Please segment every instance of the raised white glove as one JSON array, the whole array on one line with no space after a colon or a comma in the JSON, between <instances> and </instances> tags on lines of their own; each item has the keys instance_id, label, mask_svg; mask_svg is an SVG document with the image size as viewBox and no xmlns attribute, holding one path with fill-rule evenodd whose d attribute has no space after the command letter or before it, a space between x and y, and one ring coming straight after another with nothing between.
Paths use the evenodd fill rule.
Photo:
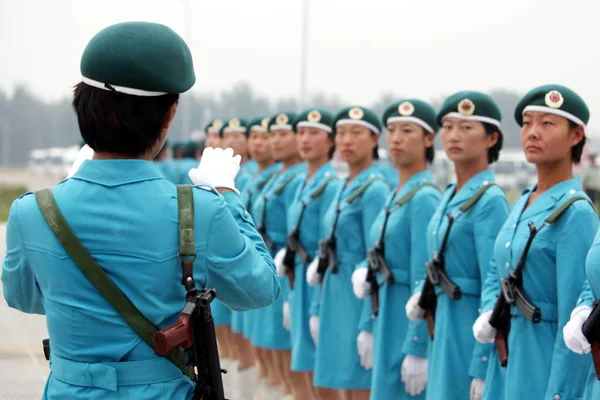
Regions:
<instances>
[{"instance_id":1,"label":"raised white glove","mask_svg":"<svg viewBox=\"0 0 600 400\"><path fill-rule=\"evenodd\" d=\"M309 318L309 327L311 336L313 341L315 345L318 345L319 330L320 322L319 316L314 315Z\"/></svg>"},{"instance_id":2,"label":"raised white glove","mask_svg":"<svg viewBox=\"0 0 600 400\"><path fill-rule=\"evenodd\" d=\"M195 185L207 184L217 188L227 188L232 190L239 194L239 192L235 187L235 178L240 168L240 163L241 159L240 155L234 156L233 149L229 148L224 150L220 148L214 149L210 147L204 150L200 163L198 168L191 169L188 173L189 177Z\"/></svg>"},{"instance_id":3,"label":"raised white glove","mask_svg":"<svg viewBox=\"0 0 600 400\"><path fill-rule=\"evenodd\" d=\"M570 350L578 354L588 354L591 350L591 346L587 338L583 335L582 328L589 316L592 310L589 306L581 306L574 309L571 314L570 319L563 329L564 342Z\"/></svg>"},{"instance_id":4,"label":"raised white glove","mask_svg":"<svg viewBox=\"0 0 600 400\"><path fill-rule=\"evenodd\" d=\"M494 343L497 332L495 328L490 325L489 321L493 311L487 311L479 316L476 320L472 328L475 339L479 342L483 344L489 344Z\"/></svg>"},{"instance_id":5,"label":"raised white glove","mask_svg":"<svg viewBox=\"0 0 600 400\"><path fill-rule=\"evenodd\" d=\"M470 400L481 400L482 398L485 385L485 381L481 379L477 378L473 378L470 391Z\"/></svg>"},{"instance_id":6,"label":"raised white glove","mask_svg":"<svg viewBox=\"0 0 600 400\"><path fill-rule=\"evenodd\" d=\"M420 394L424 391L427 382L428 364L428 360L425 358L417 357L407 354L403 361L401 369L401 379L405 384L405 392L411 396L416 396Z\"/></svg>"},{"instance_id":7,"label":"raised white glove","mask_svg":"<svg viewBox=\"0 0 600 400\"><path fill-rule=\"evenodd\" d=\"M368 269L364 267L356 269L353 274L351 280L352 278L353 289L355 296L360 299L364 299L368 297L370 293L371 289L371 284L368 282L366 280Z\"/></svg>"},{"instance_id":8,"label":"raised white glove","mask_svg":"<svg viewBox=\"0 0 600 400\"><path fill-rule=\"evenodd\" d=\"M373 363L373 338L372 334L366 331L361 331L357 337L357 344L358 352L360 359L360 363L363 368L367 370L372 369Z\"/></svg>"},{"instance_id":9,"label":"raised white glove","mask_svg":"<svg viewBox=\"0 0 600 400\"><path fill-rule=\"evenodd\" d=\"M290 303L287 301L283 303L283 324L284 328L288 331L291 331L290 307Z\"/></svg>"},{"instance_id":10,"label":"raised white glove","mask_svg":"<svg viewBox=\"0 0 600 400\"><path fill-rule=\"evenodd\" d=\"M81 148L76 156L75 160L68 173L67 178L72 177L77 171L81 165L84 161L92 159L94 152L87 144Z\"/></svg>"},{"instance_id":11,"label":"raised white glove","mask_svg":"<svg viewBox=\"0 0 600 400\"><path fill-rule=\"evenodd\" d=\"M311 286L316 286L320 284L321 282L321 276L322 275L317 272L319 260L316 256L309 265L307 269L306 277L307 283Z\"/></svg>"},{"instance_id":12,"label":"raised white glove","mask_svg":"<svg viewBox=\"0 0 600 400\"><path fill-rule=\"evenodd\" d=\"M277 272L277 274L281 277L285 277L286 275L286 271L285 267L283 263L286 253L286 249L284 248L277 252L277 253L274 258L274 262L276 266Z\"/></svg>"},{"instance_id":13,"label":"raised white glove","mask_svg":"<svg viewBox=\"0 0 600 400\"><path fill-rule=\"evenodd\" d=\"M418 321L423 319L425 315L425 310L421 308L418 304L421 295L421 291L412 295L406 304L405 311L407 316L410 321Z\"/></svg>"}]
</instances>

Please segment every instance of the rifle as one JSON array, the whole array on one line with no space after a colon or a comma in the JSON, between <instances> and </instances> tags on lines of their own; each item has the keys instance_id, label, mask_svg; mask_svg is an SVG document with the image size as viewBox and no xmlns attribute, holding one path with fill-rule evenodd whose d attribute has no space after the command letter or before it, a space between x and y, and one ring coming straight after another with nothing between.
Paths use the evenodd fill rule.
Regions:
<instances>
[{"instance_id":1,"label":"rifle","mask_svg":"<svg viewBox=\"0 0 600 400\"><path fill-rule=\"evenodd\" d=\"M374 248L369 251L368 266L368 270L366 280L370 285L371 289L370 293L373 312L373 316L378 316L379 308L379 285L376 274L381 273L384 280L389 284L393 284L395 280L394 276L387 266L385 259L383 246L380 241Z\"/></svg>"},{"instance_id":2,"label":"rifle","mask_svg":"<svg viewBox=\"0 0 600 400\"><path fill-rule=\"evenodd\" d=\"M286 253L283 261L291 288L294 289L295 279L295 258L297 254L305 264L309 264L311 260L310 256L307 253L300 242L299 237L300 234L297 226L288 237L287 235ZM301 217L303 213L302 211Z\"/></svg>"},{"instance_id":3,"label":"rifle","mask_svg":"<svg viewBox=\"0 0 600 400\"><path fill-rule=\"evenodd\" d=\"M435 292L435 286L439 284L447 295L456 300L460 299L462 295L460 288L449 279L444 270L444 254L447 244L450 231L455 219L449 212L447 215L448 221L448 225L440 247L439 251L434 253L432 261L426 264L427 274L425 278L423 288L418 303L419 307L425 310L425 317L427 324L430 338L433 340L434 336L435 320L435 314L437 306L437 296Z\"/></svg>"},{"instance_id":4,"label":"rifle","mask_svg":"<svg viewBox=\"0 0 600 400\"><path fill-rule=\"evenodd\" d=\"M212 289L206 289L199 291L194 288L186 295L187 301L176 323L155 333L154 338L154 348L158 355L164 356L168 354L180 345L184 350L184 365L194 368L193 380L196 384L194 391L194 400L225 400L222 378L221 374L228 371L221 369L214 325L211 312L210 304L216 297L216 291Z\"/></svg>"},{"instance_id":5,"label":"rifle","mask_svg":"<svg viewBox=\"0 0 600 400\"><path fill-rule=\"evenodd\" d=\"M587 320L582 327L582 332L591 345L592 350L591 352L596 376L599 381L600 379L600 312L600 300L594 302L594 307Z\"/></svg>"}]
</instances>

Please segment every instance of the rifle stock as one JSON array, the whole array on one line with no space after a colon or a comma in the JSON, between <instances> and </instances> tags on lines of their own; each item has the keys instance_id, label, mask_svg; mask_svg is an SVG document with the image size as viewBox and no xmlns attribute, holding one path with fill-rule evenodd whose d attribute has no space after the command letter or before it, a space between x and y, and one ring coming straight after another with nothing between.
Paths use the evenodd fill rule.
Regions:
<instances>
[{"instance_id":1,"label":"rifle stock","mask_svg":"<svg viewBox=\"0 0 600 400\"><path fill-rule=\"evenodd\" d=\"M499 361L501 367L506 367L508 360L508 350L507 337L503 330L498 330L495 340L495 345L497 350Z\"/></svg>"}]
</instances>

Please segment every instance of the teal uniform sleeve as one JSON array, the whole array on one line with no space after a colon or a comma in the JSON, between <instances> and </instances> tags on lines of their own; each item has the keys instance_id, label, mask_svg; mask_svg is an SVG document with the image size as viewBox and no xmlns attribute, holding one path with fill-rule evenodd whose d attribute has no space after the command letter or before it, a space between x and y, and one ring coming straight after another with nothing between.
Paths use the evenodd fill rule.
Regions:
<instances>
[{"instance_id":1,"label":"teal uniform sleeve","mask_svg":"<svg viewBox=\"0 0 600 400\"><path fill-rule=\"evenodd\" d=\"M563 328L570 318L570 314L576 303L582 287L585 281L585 266L586 258L598 228L598 220L592 208L584 202L578 202L571 205L572 211L567 220L558 222L564 222L563 229L557 244L556 257L556 267L558 326L548 384L545 398L551 398L559 393L564 399L577 399L582 398L588 373L591 363L590 355L582 356L569 350L564 343Z\"/></svg>"},{"instance_id":2,"label":"teal uniform sleeve","mask_svg":"<svg viewBox=\"0 0 600 400\"><path fill-rule=\"evenodd\" d=\"M45 315L45 311L42 294L34 273L27 259L23 241L22 234L19 222L19 208L20 200L15 200L10 209L7 225L6 238L6 255L3 262L1 277L4 297L9 307L19 310L26 313Z\"/></svg>"},{"instance_id":3,"label":"teal uniform sleeve","mask_svg":"<svg viewBox=\"0 0 600 400\"><path fill-rule=\"evenodd\" d=\"M494 258L492 257L489 266L485 279L483 283L483 287L481 301L481 313L492 311L496 303L498 295L499 295L501 290L500 283L498 276L496 263Z\"/></svg>"},{"instance_id":4,"label":"teal uniform sleeve","mask_svg":"<svg viewBox=\"0 0 600 400\"><path fill-rule=\"evenodd\" d=\"M498 233L505 222L509 214L509 207L508 202L505 196L497 195L487 199L482 198L479 204L476 206L474 218L474 236L479 273L482 284L482 292L481 296L483 296L483 282L486 278L493 255L494 244ZM469 371L469 376L485 380L489 356L492 349L493 345L476 342L472 355ZM495 189L493 187L490 192Z\"/></svg>"},{"instance_id":5,"label":"teal uniform sleeve","mask_svg":"<svg viewBox=\"0 0 600 400\"><path fill-rule=\"evenodd\" d=\"M265 307L273 303L280 294L281 289L273 261L261 237L256 230L251 218L240 202L238 196L232 192L226 192L223 196L224 200L217 209L210 227L196 227L196 229L209 229L207 248L207 264L204 268L207 272L207 286L216 288L220 300L233 310L240 311Z\"/></svg>"},{"instance_id":6,"label":"teal uniform sleeve","mask_svg":"<svg viewBox=\"0 0 600 400\"><path fill-rule=\"evenodd\" d=\"M411 289L415 290L426 274L425 264L428 260L428 255L426 238L427 234L427 227L440 201L440 193L432 192L421 195L416 195L411 202L410 229L410 271L409 280ZM429 339L427 327L425 319L420 321L408 321L407 333L402 348L402 352L416 357L426 358ZM404 305L403 303L398 311L404 313Z\"/></svg>"},{"instance_id":7,"label":"teal uniform sleeve","mask_svg":"<svg viewBox=\"0 0 600 400\"><path fill-rule=\"evenodd\" d=\"M583 288L578 300L577 299L577 303L576 307L585 306L589 306L587 307L593 308L593 303L596 299L596 298L593 293L593 291L590 284L588 280L586 279L584 283Z\"/></svg>"},{"instance_id":8,"label":"teal uniform sleeve","mask_svg":"<svg viewBox=\"0 0 600 400\"><path fill-rule=\"evenodd\" d=\"M365 192L361 201L363 209L362 216L362 222L364 246L365 250L369 248L369 237L371 228L381 211L385 207L385 202L389 193L389 188L386 183L378 181L372 184ZM373 328L373 313L371 299L367 298L362 301L362 309L358 327L359 331L363 331L372 332ZM355 268L360 268L363 263L359 263Z\"/></svg>"}]
</instances>

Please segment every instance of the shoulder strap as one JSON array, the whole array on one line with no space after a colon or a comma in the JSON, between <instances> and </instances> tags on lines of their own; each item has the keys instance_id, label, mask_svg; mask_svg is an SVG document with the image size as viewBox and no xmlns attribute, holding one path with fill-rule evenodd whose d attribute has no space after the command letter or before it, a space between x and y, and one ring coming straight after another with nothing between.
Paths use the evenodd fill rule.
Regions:
<instances>
[{"instance_id":1,"label":"shoulder strap","mask_svg":"<svg viewBox=\"0 0 600 400\"><path fill-rule=\"evenodd\" d=\"M424 182L414 188L397 201L396 200L395 205L400 206L402 206L411 200L412 197L420 190L425 187L432 187L438 190L439 192L439 188L437 186L430 182Z\"/></svg>"},{"instance_id":2,"label":"shoulder strap","mask_svg":"<svg viewBox=\"0 0 600 400\"><path fill-rule=\"evenodd\" d=\"M314 200L321 196L330 182L336 179L334 176L331 176L316 189L310 196L312 200Z\"/></svg>"},{"instance_id":3,"label":"shoulder strap","mask_svg":"<svg viewBox=\"0 0 600 400\"><path fill-rule=\"evenodd\" d=\"M274 194L277 196L281 195L283 191L286 187L298 174L299 173L293 173L295 174L291 174L274 190Z\"/></svg>"},{"instance_id":4,"label":"shoulder strap","mask_svg":"<svg viewBox=\"0 0 600 400\"><path fill-rule=\"evenodd\" d=\"M574 196L565 201L560 207L553 212L550 216L545 219L545 222L551 225L555 223L560 217L570 206L572 204L577 201L582 200L588 201L594 210L595 211L594 205L590 202L588 198L584 196Z\"/></svg>"},{"instance_id":5,"label":"shoulder strap","mask_svg":"<svg viewBox=\"0 0 600 400\"><path fill-rule=\"evenodd\" d=\"M497 186L493 183L488 183L480 188L477 192L462 205L459 209L462 213L465 213L477 203L487 190L493 186Z\"/></svg>"},{"instance_id":6,"label":"shoulder strap","mask_svg":"<svg viewBox=\"0 0 600 400\"><path fill-rule=\"evenodd\" d=\"M62 214L55 200L51 189L46 189L35 192L36 201L46 222L64 249L87 278L103 297L140 337L153 348L153 336L158 330L134 305L97 263L73 232ZM171 353L165 357L184 372L184 366L177 358L175 354Z\"/></svg>"},{"instance_id":7,"label":"shoulder strap","mask_svg":"<svg viewBox=\"0 0 600 400\"><path fill-rule=\"evenodd\" d=\"M269 182L272 177L274 176L275 172L273 172L268 175L260 182L256 186L259 191L263 189L265 185Z\"/></svg>"},{"instance_id":8,"label":"shoulder strap","mask_svg":"<svg viewBox=\"0 0 600 400\"><path fill-rule=\"evenodd\" d=\"M372 184L377 181L384 181L383 178L379 177L375 177L366 182L356 190L347 198L346 203L350 204L353 202L365 192L371 185Z\"/></svg>"},{"instance_id":9,"label":"shoulder strap","mask_svg":"<svg viewBox=\"0 0 600 400\"><path fill-rule=\"evenodd\" d=\"M194 206L192 185L177 185L178 206L179 228L179 251L178 255L182 264L182 285L188 290L192 289L195 285L193 274L193 264L196 258L195 245L194 220Z\"/></svg>"}]
</instances>

